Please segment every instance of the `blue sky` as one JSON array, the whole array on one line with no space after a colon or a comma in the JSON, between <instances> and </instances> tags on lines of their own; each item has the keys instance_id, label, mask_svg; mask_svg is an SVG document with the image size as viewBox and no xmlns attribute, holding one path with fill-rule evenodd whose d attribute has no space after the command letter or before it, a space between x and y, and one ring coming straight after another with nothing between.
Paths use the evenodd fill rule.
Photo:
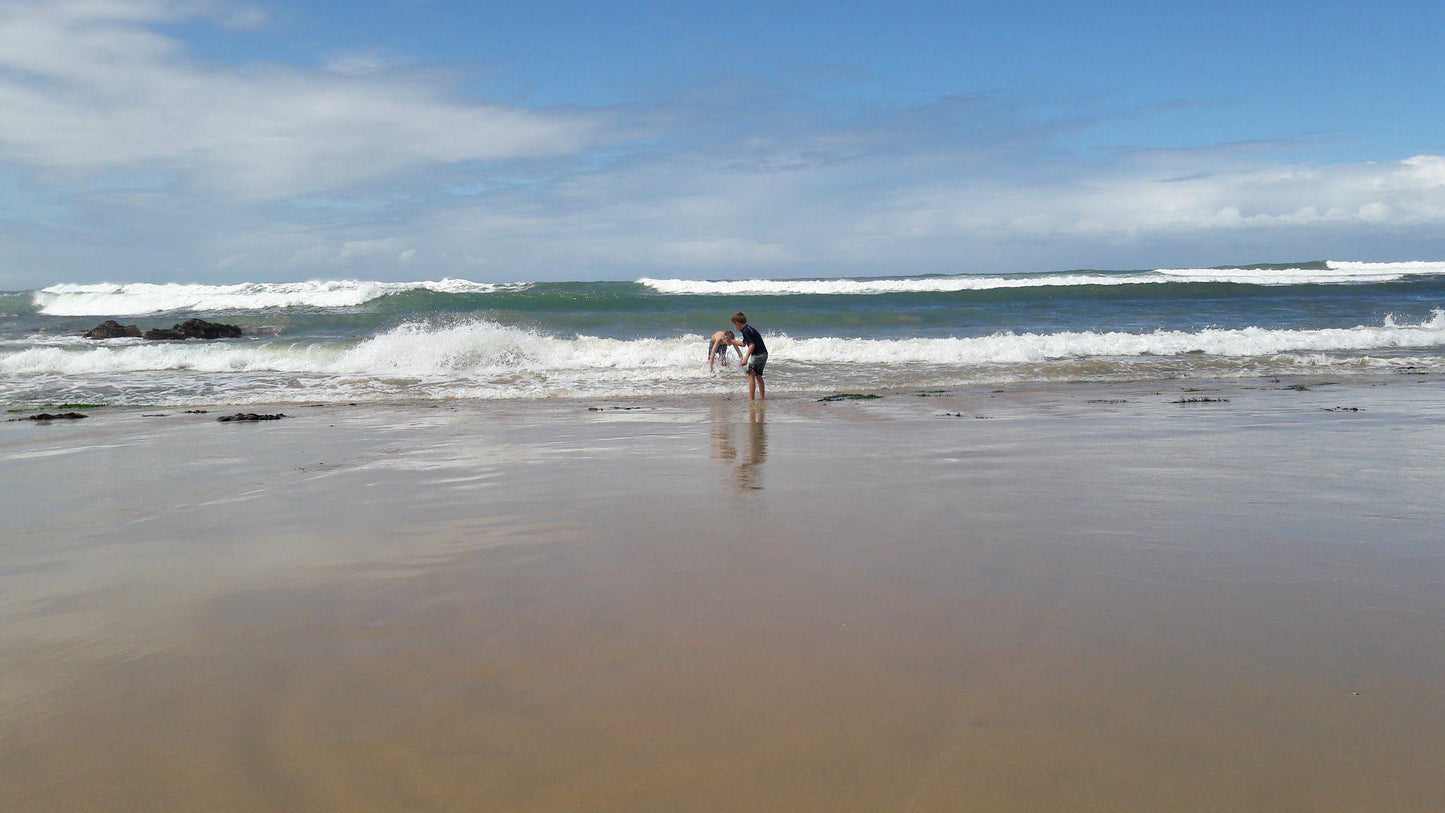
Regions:
<instances>
[{"instance_id":1,"label":"blue sky","mask_svg":"<svg viewBox=\"0 0 1445 813\"><path fill-rule=\"evenodd\" d=\"M480 280L915 274L1177 266L1319 258L1392 260L1445 258L1445 61L1438 44L1445 22L1440 4L1160 3L735 3L225 2L221 0L0 0L0 288L19 289L58 282L466 278Z\"/></svg>"}]
</instances>

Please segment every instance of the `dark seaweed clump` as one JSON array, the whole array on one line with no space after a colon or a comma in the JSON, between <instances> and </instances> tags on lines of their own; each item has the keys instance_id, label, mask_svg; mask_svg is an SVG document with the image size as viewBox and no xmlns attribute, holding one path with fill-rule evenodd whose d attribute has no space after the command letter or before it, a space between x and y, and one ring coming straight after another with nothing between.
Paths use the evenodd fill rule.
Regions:
<instances>
[{"instance_id":1,"label":"dark seaweed clump","mask_svg":"<svg viewBox=\"0 0 1445 813\"><path fill-rule=\"evenodd\" d=\"M221 416L216 419L219 422L255 422L277 420L288 417L283 413L269 414L247 413L237 413L233 415Z\"/></svg>"}]
</instances>

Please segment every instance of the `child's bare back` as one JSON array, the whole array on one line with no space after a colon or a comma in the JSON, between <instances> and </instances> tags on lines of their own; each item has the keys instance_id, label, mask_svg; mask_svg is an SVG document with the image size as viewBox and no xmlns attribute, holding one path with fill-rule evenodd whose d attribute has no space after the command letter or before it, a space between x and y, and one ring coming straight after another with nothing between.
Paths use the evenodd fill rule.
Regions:
<instances>
[{"instance_id":1,"label":"child's bare back","mask_svg":"<svg viewBox=\"0 0 1445 813\"><path fill-rule=\"evenodd\" d=\"M720 358L726 363L726 357L727 347L733 346L741 362L743 352L736 345L735 336L732 331L720 330L713 334L709 341L708 362L710 372L714 369L715 362Z\"/></svg>"}]
</instances>

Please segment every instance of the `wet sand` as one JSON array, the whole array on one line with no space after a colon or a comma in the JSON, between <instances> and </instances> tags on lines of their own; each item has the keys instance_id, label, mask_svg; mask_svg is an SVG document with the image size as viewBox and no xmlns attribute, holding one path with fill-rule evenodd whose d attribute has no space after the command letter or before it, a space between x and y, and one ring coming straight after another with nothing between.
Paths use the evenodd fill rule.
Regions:
<instances>
[{"instance_id":1,"label":"wet sand","mask_svg":"<svg viewBox=\"0 0 1445 813\"><path fill-rule=\"evenodd\" d=\"M295 418L261 425L218 425L211 416L108 411L72 425L0 423L0 810L21 810L1103 810L1433 811L1445 808L1445 381L1399 379L1295 391L1267 381L1075 386L968 391L826 404L780 391L773 400L281 408Z\"/></svg>"}]
</instances>

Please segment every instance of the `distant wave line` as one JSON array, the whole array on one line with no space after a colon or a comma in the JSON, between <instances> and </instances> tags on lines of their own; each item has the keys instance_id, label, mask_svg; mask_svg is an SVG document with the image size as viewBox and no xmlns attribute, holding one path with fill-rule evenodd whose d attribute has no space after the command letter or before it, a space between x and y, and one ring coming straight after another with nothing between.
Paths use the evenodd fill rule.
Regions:
<instances>
[{"instance_id":1,"label":"distant wave line","mask_svg":"<svg viewBox=\"0 0 1445 813\"><path fill-rule=\"evenodd\" d=\"M1272 286L1288 285L1377 283L1400 280L1408 276L1445 274L1445 262L1373 263L1329 260L1324 269L1279 267L1253 268L1190 268L1137 271L1060 272L1048 274L966 275L927 277L792 279L700 280L641 278L636 282L663 294L684 295L778 296L783 295L871 295L897 293L932 293L1042 287L1108 286L1191 283L1227 283Z\"/></svg>"},{"instance_id":2,"label":"distant wave line","mask_svg":"<svg viewBox=\"0 0 1445 813\"><path fill-rule=\"evenodd\" d=\"M300 307L339 308L354 307L384 296L418 290L457 294L483 293L524 288L528 283L495 284L448 278L436 281L388 282L348 280L277 283L243 283L224 285L174 283L72 284L53 285L33 292L33 302L39 313L54 316L83 316L94 315L127 316L180 311L221 311Z\"/></svg>"}]
</instances>

